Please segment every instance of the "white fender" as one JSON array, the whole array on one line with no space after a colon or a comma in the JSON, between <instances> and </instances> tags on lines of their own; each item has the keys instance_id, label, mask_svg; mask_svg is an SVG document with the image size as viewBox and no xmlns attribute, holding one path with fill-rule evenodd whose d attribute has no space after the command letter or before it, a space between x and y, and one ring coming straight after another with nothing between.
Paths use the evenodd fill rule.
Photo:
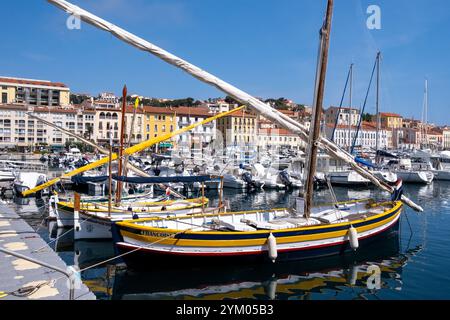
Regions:
<instances>
[{"instance_id":1,"label":"white fender","mask_svg":"<svg viewBox=\"0 0 450 320\"><path fill-rule=\"evenodd\" d=\"M359 245L358 234L356 229L352 226L351 227L349 230L348 235L351 248L355 251L358 249Z\"/></svg>"},{"instance_id":2,"label":"white fender","mask_svg":"<svg viewBox=\"0 0 450 320\"><path fill-rule=\"evenodd\" d=\"M269 258L274 264L277 257L278 256L277 247L276 238L274 237L272 233L271 233L267 240L268 242L268 252Z\"/></svg>"},{"instance_id":3,"label":"white fender","mask_svg":"<svg viewBox=\"0 0 450 320\"><path fill-rule=\"evenodd\" d=\"M51 196L49 200L49 218L53 218L52 219L56 218L56 214L54 208L55 200L54 196Z\"/></svg>"},{"instance_id":4,"label":"white fender","mask_svg":"<svg viewBox=\"0 0 450 320\"><path fill-rule=\"evenodd\" d=\"M74 230L75 234L77 234L81 229L81 225L80 221L79 212L75 210L74 213ZM76 235L75 236L76 239Z\"/></svg>"},{"instance_id":5,"label":"white fender","mask_svg":"<svg viewBox=\"0 0 450 320\"><path fill-rule=\"evenodd\" d=\"M57 222L58 229L59 228L64 228L64 224L61 220L61 218L59 214L58 207L57 203L55 203L55 205L54 209Z\"/></svg>"}]
</instances>

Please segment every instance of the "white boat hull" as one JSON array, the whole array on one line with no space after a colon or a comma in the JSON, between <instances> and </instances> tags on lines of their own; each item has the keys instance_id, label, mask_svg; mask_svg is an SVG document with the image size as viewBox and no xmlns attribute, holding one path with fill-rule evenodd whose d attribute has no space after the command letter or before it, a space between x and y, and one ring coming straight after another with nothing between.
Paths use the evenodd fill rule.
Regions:
<instances>
[{"instance_id":1,"label":"white boat hull","mask_svg":"<svg viewBox=\"0 0 450 320\"><path fill-rule=\"evenodd\" d=\"M125 220L132 218L131 214L114 214L113 218L108 218L106 213L96 214L92 213L88 214L81 212L77 215L72 214L72 226L74 226L74 240L81 240L106 239L112 239L111 227L113 222ZM139 218L150 218L158 216L170 216L185 215L198 214L202 212L202 208L190 208L192 209L179 210L170 212L150 213L138 213ZM211 209L207 212L211 213Z\"/></svg>"},{"instance_id":2,"label":"white boat hull","mask_svg":"<svg viewBox=\"0 0 450 320\"><path fill-rule=\"evenodd\" d=\"M378 171L374 172L374 174L375 176L385 182L390 183L394 183L397 181L398 177L399 176L395 173L388 171Z\"/></svg>"},{"instance_id":3,"label":"white boat hull","mask_svg":"<svg viewBox=\"0 0 450 320\"><path fill-rule=\"evenodd\" d=\"M438 170L433 170L435 177L434 179L440 181L450 181L450 171Z\"/></svg>"},{"instance_id":4,"label":"white boat hull","mask_svg":"<svg viewBox=\"0 0 450 320\"><path fill-rule=\"evenodd\" d=\"M246 185L246 184L243 180L239 179L232 175L226 174L224 175L223 184L224 188L241 189L245 189Z\"/></svg>"},{"instance_id":5,"label":"white boat hull","mask_svg":"<svg viewBox=\"0 0 450 320\"><path fill-rule=\"evenodd\" d=\"M434 177L434 174L430 171L396 171L397 175L403 182L407 183L411 183L428 184L432 182Z\"/></svg>"},{"instance_id":6,"label":"white boat hull","mask_svg":"<svg viewBox=\"0 0 450 320\"><path fill-rule=\"evenodd\" d=\"M354 171L344 171L340 172L330 172L328 176L332 184L337 185L358 186L362 186L367 185L369 184L369 180L364 178Z\"/></svg>"}]
</instances>

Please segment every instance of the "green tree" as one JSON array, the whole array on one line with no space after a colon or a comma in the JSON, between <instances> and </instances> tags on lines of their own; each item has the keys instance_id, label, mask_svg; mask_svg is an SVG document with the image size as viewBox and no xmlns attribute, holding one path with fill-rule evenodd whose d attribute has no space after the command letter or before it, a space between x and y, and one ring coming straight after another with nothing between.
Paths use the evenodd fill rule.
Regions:
<instances>
[{"instance_id":1,"label":"green tree","mask_svg":"<svg viewBox=\"0 0 450 320\"><path fill-rule=\"evenodd\" d=\"M275 99L272 98L265 100L265 103L269 103L270 104L275 108L281 110L289 110L290 108L287 103L287 101L285 98L281 98Z\"/></svg>"},{"instance_id":2,"label":"green tree","mask_svg":"<svg viewBox=\"0 0 450 320\"><path fill-rule=\"evenodd\" d=\"M374 120L375 116L371 114L367 113L363 113L362 118L362 120L368 122L372 122Z\"/></svg>"},{"instance_id":3,"label":"green tree","mask_svg":"<svg viewBox=\"0 0 450 320\"><path fill-rule=\"evenodd\" d=\"M240 104L239 102L232 97L227 95L225 99L225 102L229 104Z\"/></svg>"}]
</instances>

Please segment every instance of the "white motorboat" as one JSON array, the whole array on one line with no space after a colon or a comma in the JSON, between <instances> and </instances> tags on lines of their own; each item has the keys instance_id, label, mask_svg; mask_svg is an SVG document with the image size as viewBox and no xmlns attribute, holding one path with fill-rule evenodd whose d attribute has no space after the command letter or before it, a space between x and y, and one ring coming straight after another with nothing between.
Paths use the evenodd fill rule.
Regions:
<instances>
[{"instance_id":1,"label":"white motorboat","mask_svg":"<svg viewBox=\"0 0 450 320\"><path fill-rule=\"evenodd\" d=\"M414 183L429 184L433 181L434 177L434 176L433 172L429 171L403 170L400 169L396 171L398 177L404 181L402 182L409 183Z\"/></svg>"},{"instance_id":2,"label":"white motorboat","mask_svg":"<svg viewBox=\"0 0 450 320\"><path fill-rule=\"evenodd\" d=\"M10 187L15 179L13 172L9 171L5 171L1 170L0 173L0 188L6 187Z\"/></svg>"},{"instance_id":3,"label":"white motorboat","mask_svg":"<svg viewBox=\"0 0 450 320\"><path fill-rule=\"evenodd\" d=\"M415 183L428 184L432 182L434 178L434 173L430 170L425 170L429 166L422 166L422 170L420 166L418 166L417 161L414 167L411 159L405 158L395 159L389 161L386 167L392 170L397 174L398 178L402 179L404 183Z\"/></svg>"},{"instance_id":4,"label":"white motorboat","mask_svg":"<svg viewBox=\"0 0 450 320\"><path fill-rule=\"evenodd\" d=\"M47 182L47 177L44 173L30 172L21 172L14 181L13 188L16 195L21 196L24 191L32 189ZM40 195L44 194L48 194L48 190L44 190L43 192L40 192ZM36 195L39 196L39 194Z\"/></svg>"},{"instance_id":5,"label":"white motorboat","mask_svg":"<svg viewBox=\"0 0 450 320\"><path fill-rule=\"evenodd\" d=\"M363 177L356 172L352 170L349 170L345 171L337 171L328 173L328 178L333 185L359 186L365 186L369 184L369 180Z\"/></svg>"},{"instance_id":6,"label":"white motorboat","mask_svg":"<svg viewBox=\"0 0 450 320\"><path fill-rule=\"evenodd\" d=\"M384 181L385 182L390 183L392 184L396 182L398 178L398 176L396 173L386 170L377 170L373 172L375 176Z\"/></svg>"},{"instance_id":7,"label":"white motorboat","mask_svg":"<svg viewBox=\"0 0 450 320\"><path fill-rule=\"evenodd\" d=\"M442 151L441 153L431 158L431 161L433 165L434 169L432 170L435 175L435 179L437 180L446 181L450 181L450 151Z\"/></svg>"},{"instance_id":8,"label":"white motorboat","mask_svg":"<svg viewBox=\"0 0 450 320\"><path fill-rule=\"evenodd\" d=\"M289 176L281 176L280 171L273 168L272 167L266 168L260 163L254 163L251 168L252 173L256 178L264 183L264 188L269 189L282 189L286 188L286 184L288 181Z\"/></svg>"}]
</instances>

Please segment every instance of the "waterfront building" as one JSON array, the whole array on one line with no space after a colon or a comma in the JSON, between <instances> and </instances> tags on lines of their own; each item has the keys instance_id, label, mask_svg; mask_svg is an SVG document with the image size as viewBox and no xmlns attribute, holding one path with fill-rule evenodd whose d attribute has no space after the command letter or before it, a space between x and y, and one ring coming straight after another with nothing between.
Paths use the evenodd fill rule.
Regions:
<instances>
[{"instance_id":1,"label":"waterfront building","mask_svg":"<svg viewBox=\"0 0 450 320\"><path fill-rule=\"evenodd\" d=\"M169 108L162 107L144 106L143 110L144 112L143 132L143 136L146 140L166 134L172 132L176 129L177 124L176 119L175 112ZM176 144L176 139L175 137L159 145L162 147L174 147Z\"/></svg>"},{"instance_id":2,"label":"waterfront building","mask_svg":"<svg viewBox=\"0 0 450 320\"><path fill-rule=\"evenodd\" d=\"M177 137L177 141L179 148L184 149L190 148L199 150L215 141L217 137L216 129L217 130L216 120L207 124L198 127L188 132L182 134ZM174 107L173 109L176 115L177 130L198 122L200 122L214 115L209 108L203 107Z\"/></svg>"},{"instance_id":3,"label":"waterfront building","mask_svg":"<svg viewBox=\"0 0 450 320\"><path fill-rule=\"evenodd\" d=\"M84 108L83 112L87 118L93 119L93 140L97 143L101 145L109 144L110 139L110 135L112 135L114 145L120 143L120 137L122 113L121 107L117 106L116 108L104 107L104 103L99 106L91 108ZM126 106L125 123L124 141L128 143L131 130L132 130L131 146L141 142L144 136L144 125L145 121L144 112L141 107L136 110L136 115L134 124L132 129L131 129L134 113L134 106Z\"/></svg>"},{"instance_id":4,"label":"waterfront building","mask_svg":"<svg viewBox=\"0 0 450 320\"><path fill-rule=\"evenodd\" d=\"M101 92L98 97L94 102L95 103L109 104L113 106L105 106L108 107L114 108L117 107L119 104L119 98L113 93L105 92Z\"/></svg>"},{"instance_id":5,"label":"waterfront building","mask_svg":"<svg viewBox=\"0 0 450 320\"><path fill-rule=\"evenodd\" d=\"M35 119L28 116L27 113L30 112L39 117L45 120L53 123L67 130L87 137L92 134L94 122L89 114L84 112L80 108L70 107L37 107L12 104L4 105L0 109L0 148L5 149L15 148L21 150L33 150L38 147L48 147L55 150L62 149L68 143L74 142L75 139L62 133L57 130L47 126Z\"/></svg>"},{"instance_id":6,"label":"waterfront building","mask_svg":"<svg viewBox=\"0 0 450 320\"><path fill-rule=\"evenodd\" d=\"M443 128L443 149L446 150L450 150L450 127L447 127Z\"/></svg>"},{"instance_id":7,"label":"waterfront building","mask_svg":"<svg viewBox=\"0 0 450 320\"><path fill-rule=\"evenodd\" d=\"M45 80L37 80L17 78L0 77L0 102L2 105L11 104L21 104L33 106L44 106L51 107L62 106L64 107L70 105L70 89L65 84L53 82Z\"/></svg>"},{"instance_id":8,"label":"waterfront building","mask_svg":"<svg viewBox=\"0 0 450 320\"><path fill-rule=\"evenodd\" d=\"M217 130L220 132L224 147L230 146L239 146L256 147L258 143L257 133L258 135L258 116L243 109L242 110L236 111L223 118L217 120Z\"/></svg>"},{"instance_id":9,"label":"waterfront building","mask_svg":"<svg viewBox=\"0 0 450 320\"><path fill-rule=\"evenodd\" d=\"M402 122L402 126L403 128L420 129L422 125L422 122L419 120L403 118Z\"/></svg>"},{"instance_id":10,"label":"waterfront building","mask_svg":"<svg viewBox=\"0 0 450 320\"><path fill-rule=\"evenodd\" d=\"M359 131L356 141L355 146L365 148L376 148L376 124L372 122L363 122ZM334 138L335 143L341 147L347 149L351 146L352 143L357 131L357 127L349 127L345 125L338 125L336 128ZM389 140L390 134L390 130L383 128L378 131L379 143L379 149L386 149L390 148L390 144ZM326 125L325 130L327 138L331 139L332 133L335 125Z\"/></svg>"},{"instance_id":11,"label":"waterfront building","mask_svg":"<svg viewBox=\"0 0 450 320\"><path fill-rule=\"evenodd\" d=\"M339 107L329 107L325 112L325 121L327 125L335 125L337 116L339 115L338 125L357 126L359 121L360 114L358 109L350 108L342 108L339 114Z\"/></svg>"},{"instance_id":12,"label":"waterfront building","mask_svg":"<svg viewBox=\"0 0 450 320\"><path fill-rule=\"evenodd\" d=\"M443 130L439 128L432 128L431 130L426 133L427 139L426 137L427 144L431 146L435 149L442 149L443 147Z\"/></svg>"},{"instance_id":13,"label":"waterfront building","mask_svg":"<svg viewBox=\"0 0 450 320\"><path fill-rule=\"evenodd\" d=\"M213 114L221 113L226 112L235 108L239 106L237 105L231 105L224 100L220 99L211 99L213 100L204 103L204 107L208 108Z\"/></svg>"},{"instance_id":14,"label":"waterfront building","mask_svg":"<svg viewBox=\"0 0 450 320\"><path fill-rule=\"evenodd\" d=\"M385 128L394 129L403 128L403 119L401 115L393 113L385 113L381 112L380 115L380 119L381 127Z\"/></svg>"},{"instance_id":15,"label":"waterfront building","mask_svg":"<svg viewBox=\"0 0 450 320\"><path fill-rule=\"evenodd\" d=\"M257 139L257 146L260 151L269 150L278 150L284 148L295 150L300 150L304 149L306 145L303 141L298 135L291 132L283 128L277 128L272 122L268 121L260 121L259 124Z\"/></svg>"},{"instance_id":16,"label":"waterfront building","mask_svg":"<svg viewBox=\"0 0 450 320\"><path fill-rule=\"evenodd\" d=\"M403 141L401 145L401 147L408 149L419 149L422 141L422 133L420 129L416 128L405 128L401 131L403 131Z\"/></svg>"},{"instance_id":17,"label":"waterfront building","mask_svg":"<svg viewBox=\"0 0 450 320\"><path fill-rule=\"evenodd\" d=\"M124 137L126 142L130 142L130 145L135 145L145 140L145 126L146 118L145 113L142 106L135 109L135 106L127 106L126 110L125 119L125 132ZM120 111L119 116L120 114L120 118L122 114ZM134 123L132 122L134 117ZM130 133L131 135L131 141L130 138Z\"/></svg>"}]
</instances>

